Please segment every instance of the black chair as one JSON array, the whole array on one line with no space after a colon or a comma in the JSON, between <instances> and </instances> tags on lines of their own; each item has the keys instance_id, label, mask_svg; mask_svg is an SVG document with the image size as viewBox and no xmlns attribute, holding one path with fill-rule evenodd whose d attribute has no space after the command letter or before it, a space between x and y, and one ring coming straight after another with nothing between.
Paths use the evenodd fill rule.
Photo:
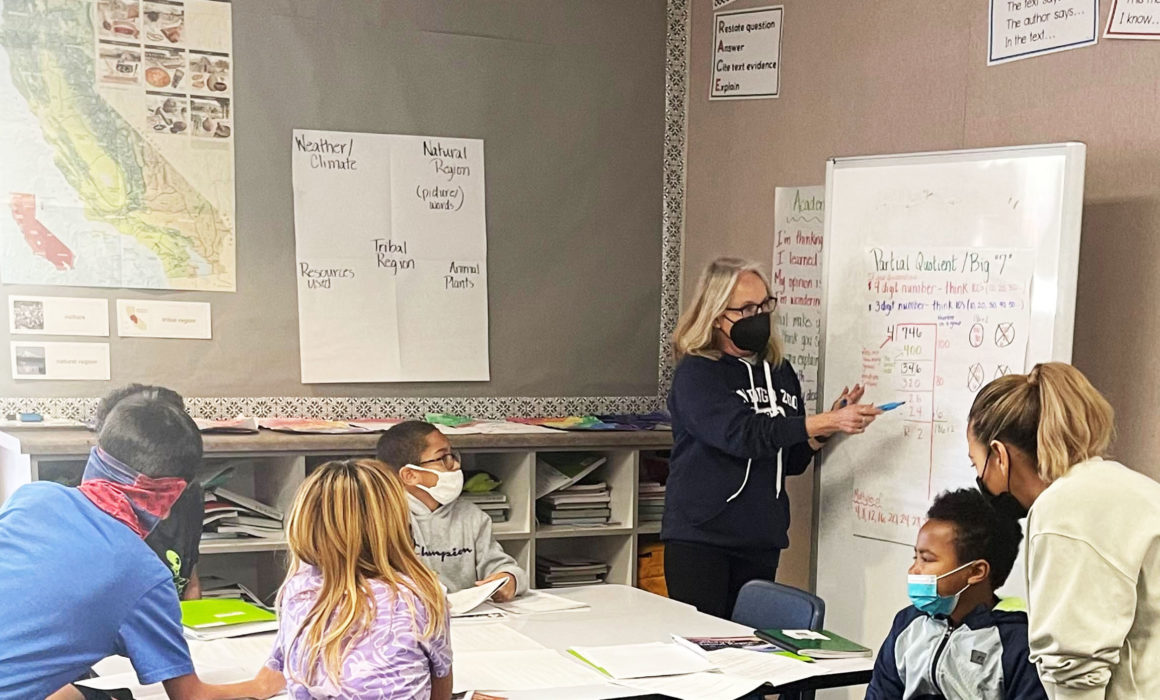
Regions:
<instances>
[{"instance_id":1,"label":"black chair","mask_svg":"<svg viewBox=\"0 0 1160 700\"><path fill-rule=\"evenodd\" d=\"M824 629L825 603L821 598L800 589L766 580L751 580L741 588L731 616L732 621L756 629L806 629L818 631ZM814 700L814 691L781 695L784 700Z\"/></svg>"}]
</instances>

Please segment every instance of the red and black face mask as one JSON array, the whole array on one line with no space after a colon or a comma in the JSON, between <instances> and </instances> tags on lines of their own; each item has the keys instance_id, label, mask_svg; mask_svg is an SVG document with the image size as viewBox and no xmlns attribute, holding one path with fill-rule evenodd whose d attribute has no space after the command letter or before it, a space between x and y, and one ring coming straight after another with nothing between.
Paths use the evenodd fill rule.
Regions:
<instances>
[{"instance_id":1,"label":"red and black face mask","mask_svg":"<svg viewBox=\"0 0 1160 700\"><path fill-rule=\"evenodd\" d=\"M131 528L135 533L144 538L166 517L187 486L187 481L176 477L153 478L142 474L105 452L98 446L91 450L79 490L102 511Z\"/></svg>"}]
</instances>

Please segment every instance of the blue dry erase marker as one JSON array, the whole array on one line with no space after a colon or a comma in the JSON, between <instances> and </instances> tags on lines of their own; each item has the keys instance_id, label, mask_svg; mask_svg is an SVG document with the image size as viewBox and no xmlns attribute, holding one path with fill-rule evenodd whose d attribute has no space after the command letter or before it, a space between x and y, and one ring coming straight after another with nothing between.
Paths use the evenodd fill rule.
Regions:
<instances>
[{"instance_id":1,"label":"blue dry erase marker","mask_svg":"<svg viewBox=\"0 0 1160 700\"><path fill-rule=\"evenodd\" d=\"M904 400L899 402L894 402L883 404L876 407L884 412L893 410L897 408L906 403Z\"/></svg>"}]
</instances>

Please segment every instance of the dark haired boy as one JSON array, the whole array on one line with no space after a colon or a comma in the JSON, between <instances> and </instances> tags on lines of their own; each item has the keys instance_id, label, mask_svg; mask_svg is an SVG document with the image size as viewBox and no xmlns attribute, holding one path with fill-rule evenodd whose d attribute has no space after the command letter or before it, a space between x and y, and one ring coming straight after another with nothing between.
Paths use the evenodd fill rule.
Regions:
<instances>
[{"instance_id":1,"label":"dark haired boy","mask_svg":"<svg viewBox=\"0 0 1160 700\"><path fill-rule=\"evenodd\" d=\"M908 572L908 593L913 604L897 614L891 632L881 647L866 696L867 700L1036 700L1048 698L1029 659L1026 614L1020 601L997 599L994 591L1005 583L1017 556L1022 534L1017 524L998 515L978 490L965 489L941 494L932 505L917 538L914 561Z\"/></svg>"},{"instance_id":2,"label":"dark haired boy","mask_svg":"<svg viewBox=\"0 0 1160 700\"><path fill-rule=\"evenodd\" d=\"M110 655L128 656L142 684L162 682L170 699L237 698L237 687L203 684L196 674L183 636L178 599L170 573L143 540L167 514L193 477L202 457L202 438L191 418L170 400L150 395L133 395L119 401L107 412L78 489L44 481L21 486L0 511L0 600L6 601L0 608L0 700L48 696L85 673L94 663Z\"/></svg>"},{"instance_id":3,"label":"dark haired boy","mask_svg":"<svg viewBox=\"0 0 1160 700\"><path fill-rule=\"evenodd\" d=\"M493 537L491 518L474 504L458 498L464 485L458 454L453 451L447 438L432 424L420 421L407 421L392 427L377 442L376 457L398 474L408 494L411 516L411 526L416 552L427 566L437 573L443 584L452 592L500 579L508 579L493 596L494 601L504 602L527 590L527 574Z\"/></svg>"},{"instance_id":4,"label":"dark haired boy","mask_svg":"<svg viewBox=\"0 0 1160 700\"><path fill-rule=\"evenodd\" d=\"M200 581L196 569L199 558L199 549L204 517L204 492L197 480L192 480L166 517L146 537L145 542L171 571L179 597L183 600L201 598ZM99 403L95 416L95 427L99 432L110 410L121 401L132 396L142 396L168 402L184 411L184 402L180 394L165 387L145 385L135 383L127 385L108 394Z\"/></svg>"}]
</instances>

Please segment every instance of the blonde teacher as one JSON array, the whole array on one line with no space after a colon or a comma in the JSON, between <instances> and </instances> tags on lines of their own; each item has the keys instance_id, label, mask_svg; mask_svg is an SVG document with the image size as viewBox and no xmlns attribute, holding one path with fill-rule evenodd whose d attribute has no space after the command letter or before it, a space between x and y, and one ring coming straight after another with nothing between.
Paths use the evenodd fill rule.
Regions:
<instances>
[{"instance_id":1,"label":"blonde teacher","mask_svg":"<svg viewBox=\"0 0 1160 700\"><path fill-rule=\"evenodd\" d=\"M1038 364L1028 375L1007 375L988 384L977 396L969 413L968 446L981 491L990 495L998 511L1016 519L1027 516L1027 562L1030 656L1049 696L1055 700L1160 699L1160 483L1105 457L1113 436L1113 409L1081 372L1064 363Z\"/></svg>"},{"instance_id":2,"label":"blonde teacher","mask_svg":"<svg viewBox=\"0 0 1160 700\"><path fill-rule=\"evenodd\" d=\"M821 444L834 433L862 433L881 411L873 406L861 404L862 388L844 391L832 411L807 418L798 377L783 355L772 317L776 304L765 276L754 262L721 257L710 264L699 281L694 298L678 322L673 341L676 368L668 404L672 416L674 440L662 532L665 548L665 575L670 596L716 616L728 618L741 586L752 578L774 580L782 549L788 547L789 503L784 489L786 477L803 473Z\"/></svg>"}]
</instances>

